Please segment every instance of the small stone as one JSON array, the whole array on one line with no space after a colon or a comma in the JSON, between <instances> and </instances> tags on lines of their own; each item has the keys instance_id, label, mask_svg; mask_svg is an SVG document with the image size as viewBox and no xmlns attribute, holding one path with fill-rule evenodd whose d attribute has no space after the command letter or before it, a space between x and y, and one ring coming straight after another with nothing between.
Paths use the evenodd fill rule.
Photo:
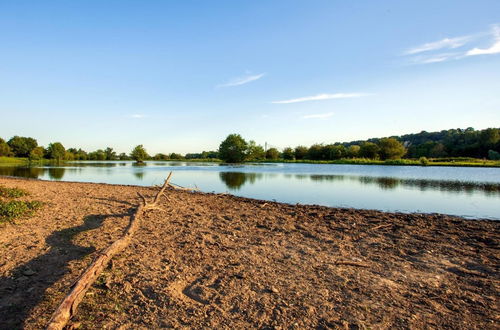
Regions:
<instances>
[{"instance_id":1,"label":"small stone","mask_svg":"<svg viewBox=\"0 0 500 330\"><path fill-rule=\"evenodd\" d=\"M274 293L279 293L279 290L277 288L273 287L272 288L271 286L270 291Z\"/></svg>"}]
</instances>

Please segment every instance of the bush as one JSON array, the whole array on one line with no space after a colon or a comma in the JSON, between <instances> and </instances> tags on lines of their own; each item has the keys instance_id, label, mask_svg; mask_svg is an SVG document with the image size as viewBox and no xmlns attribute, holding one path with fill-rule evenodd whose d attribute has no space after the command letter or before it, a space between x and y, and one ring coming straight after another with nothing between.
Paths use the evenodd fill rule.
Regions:
<instances>
[{"instance_id":1,"label":"bush","mask_svg":"<svg viewBox=\"0 0 500 330\"><path fill-rule=\"evenodd\" d=\"M429 160L425 157L421 157L420 156L419 161L422 166L427 166L429 164Z\"/></svg>"}]
</instances>

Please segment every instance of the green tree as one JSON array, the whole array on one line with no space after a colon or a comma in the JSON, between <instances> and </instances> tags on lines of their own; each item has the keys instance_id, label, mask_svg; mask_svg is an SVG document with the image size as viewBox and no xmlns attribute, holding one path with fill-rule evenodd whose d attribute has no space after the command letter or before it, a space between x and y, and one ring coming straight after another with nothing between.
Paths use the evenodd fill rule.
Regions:
<instances>
[{"instance_id":1,"label":"green tree","mask_svg":"<svg viewBox=\"0 0 500 330\"><path fill-rule=\"evenodd\" d=\"M488 158L491 160L500 160L500 153L493 150L489 150L488 153Z\"/></svg>"},{"instance_id":2,"label":"green tree","mask_svg":"<svg viewBox=\"0 0 500 330\"><path fill-rule=\"evenodd\" d=\"M125 153L120 153L118 157L119 157L120 160L128 160L130 159L128 155Z\"/></svg>"},{"instance_id":3,"label":"green tree","mask_svg":"<svg viewBox=\"0 0 500 330\"><path fill-rule=\"evenodd\" d=\"M75 156L72 152L66 151L65 153L64 160L71 161L75 160Z\"/></svg>"},{"instance_id":4,"label":"green tree","mask_svg":"<svg viewBox=\"0 0 500 330\"><path fill-rule=\"evenodd\" d=\"M345 157L347 153L346 148L342 145L338 145L328 144L330 145L323 146L322 150L323 156L322 154L322 159L329 160L337 160Z\"/></svg>"},{"instance_id":5,"label":"green tree","mask_svg":"<svg viewBox=\"0 0 500 330\"><path fill-rule=\"evenodd\" d=\"M383 138L379 140L378 146L380 147L379 153L381 160L392 159L399 159L405 155L406 150L401 142L400 142L394 138Z\"/></svg>"},{"instance_id":6,"label":"green tree","mask_svg":"<svg viewBox=\"0 0 500 330\"><path fill-rule=\"evenodd\" d=\"M320 160L324 159L323 154L323 145L319 144L313 144L308 150L306 155L306 159L313 160Z\"/></svg>"},{"instance_id":7,"label":"green tree","mask_svg":"<svg viewBox=\"0 0 500 330\"><path fill-rule=\"evenodd\" d=\"M279 151L275 148L271 148L266 151L266 159L275 160L279 159L280 155Z\"/></svg>"},{"instance_id":8,"label":"green tree","mask_svg":"<svg viewBox=\"0 0 500 330\"><path fill-rule=\"evenodd\" d=\"M139 163L141 163L145 160L149 158L149 156L146 151L143 145L137 145L132 151L130 155L130 157L134 160Z\"/></svg>"},{"instance_id":9,"label":"green tree","mask_svg":"<svg viewBox=\"0 0 500 330\"><path fill-rule=\"evenodd\" d=\"M205 159L215 159L219 158L219 156L218 151L203 151L201 155L202 158Z\"/></svg>"},{"instance_id":10,"label":"green tree","mask_svg":"<svg viewBox=\"0 0 500 330\"><path fill-rule=\"evenodd\" d=\"M308 153L308 148L304 146L297 146L294 151L294 155L296 160L304 160Z\"/></svg>"},{"instance_id":11,"label":"green tree","mask_svg":"<svg viewBox=\"0 0 500 330\"><path fill-rule=\"evenodd\" d=\"M295 158L295 154L293 149L289 147L288 147L284 149L282 154L283 158L283 159L288 160L293 160Z\"/></svg>"},{"instance_id":12,"label":"green tree","mask_svg":"<svg viewBox=\"0 0 500 330\"><path fill-rule=\"evenodd\" d=\"M366 158L373 159L377 159L379 158L379 154L380 148L375 143L369 142L365 142L361 145L360 150L360 156Z\"/></svg>"},{"instance_id":13,"label":"green tree","mask_svg":"<svg viewBox=\"0 0 500 330\"><path fill-rule=\"evenodd\" d=\"M181 154L175 153L171 153L169 156L170 159L175 160L180 160L184 158Z\"/></svg>"},{"instance_id":14,"label":"green tree","mask_svg":"<svg viewBox=\"0 0 500 330\"><path fill-rule=\"evenodd\" d=\"M36 147L38 146L37 142L34 138L26 137L14 136L7 142L12 151L16 157L29 157L30 152Z\"/></svg>"},{"instance_id":15,"label":"green tree","mask_svg":"<svg viewBox=\"0 0 500 330\"><path fill-rule=\"evenodd\" d=\"M12 154L12 152L10 147L1 137L0 140L0 156L11 156Z\"/></svg>"},{"instance_id":16,"label":"green tree","mask_svg":"<svg viewBox=\"0 0 500 330\"><path fill-rule=\"evenodd\" d=\"M248 147L247 151L246 160L252 161L265 159L266 155L263 147L259 145L255 144L257 143L253 140L248 143Z\"/></svg>"},{"instance_id":17,"label":"green tree","mask_svg":"<svg viewBox=\"0 0 500 330\"><path fill-rule=\"evenodd\" d=\"M43 159L45 151L44 147L38 146L37 147L33 149L30 153L29 158L31 160L39 160Z\"/></svg>"},{"instance_id":18,"label":"green tree","mask_svg":"<svg viewBox=\"0 0 500 330\"><path fill-rule=\"evenodd\" d=\"M429 153L429 156L433 158L447 157L447 153L445 150L445 146L441 143L437 143L437 144L433 146Z\"/></svg>"},{"instance_id":19,"label":"green tree","mask_svg":"<svg viewBox=\"0 0 500 330\"><path fill-rule=\"evenodd\" d=\"M116 152L111 147L107 147L104 151L104 152L106 155L106 160L115 160L117 159Z\"/></svg>"},{"instance_id":20,"label":"green tree","mask_svg":"<svg viewBox=\"0 0 500 330\"><path fill-rule=\"evenodd\" d=\"M48 147L47 148L46 153L49 159L51 159L59 161L63 159L64 159L66 151L63 145L59 142L54 142L56 143L50 143Z\"/></svg>"},{"instance_id":21,"label":"green tree","mask_svg":"<svg viewBox=\"0 0 500 330\"><path fill-rule=\"evenodd\" d=\"M88 158L91 160L97 160L101 161L106 160L106 154L104 150L100 149L97 150L93 152L89 153Z\"/></svg>"},{"instance_id":22,"label":"green tree","mask_svg":"<svg viewBox=\"0 0 500 330\"><path fill-rule=\"evenodd\" d=\"M248 147L248 143L238 134L231 134L219 145L219 155L220 159L226 162L231 163L239 163L244 161L247 153Z\"/></svg>"},{"instance_id":23,"label":"green tree","mask_svg":"<svg viewBox=\"0 0 500 330\"><path fill-rule=\"evenodd\" d=\"M360 146L358 145L352 145L348 147L347 152L347 156L351 158L355 158L359 157L360 153Z\"/></svg>"},{"instance_id":24,"label":"green tree","mask_svg":"<svg viewBox=\"0 0 500 330\"><path fill-rule=\"evenodd\" d=\"M169 156L165 154L161 153L157 153L153 158L155 160L168 160L169 158Z\"/></svg>"}]
</instances>

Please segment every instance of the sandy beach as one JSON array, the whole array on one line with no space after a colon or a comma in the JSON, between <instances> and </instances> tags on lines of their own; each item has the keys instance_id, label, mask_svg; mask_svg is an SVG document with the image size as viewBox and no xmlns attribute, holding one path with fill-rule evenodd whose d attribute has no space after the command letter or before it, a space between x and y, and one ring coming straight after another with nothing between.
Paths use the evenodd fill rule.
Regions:
<instances>
[{"instance_id":1,"label":"sandy beach","mask_svg":"<svg viewBox=\"0 0 500 330\"><path fill-rule=\"evenodd\" d=\"M473 220L434 214L408 214L304 205L291 205L218 194L169 190L159 210L150 211L143 219L131 245L116 257L87 294L70 326L82 329L95 328L147 329L156 328L283 329L287 328L342 329L407 329L411 328L488 329L499 327L499 262L500 222ZM42 201L45 205L33 216L0 226L0 329L36 329L43 328L71 285L99 252L120 237L140 199L136 192L152 197L159 188L83 183L57 182L0 177L0 185L25 189L31 194L26 199Z\"/></svg>"}]
</instances>

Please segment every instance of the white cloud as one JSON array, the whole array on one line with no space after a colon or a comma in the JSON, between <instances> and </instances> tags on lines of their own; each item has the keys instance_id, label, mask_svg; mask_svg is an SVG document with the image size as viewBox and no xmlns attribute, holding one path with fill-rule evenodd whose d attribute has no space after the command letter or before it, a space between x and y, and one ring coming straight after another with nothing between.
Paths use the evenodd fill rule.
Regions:
<instances>
[{"instance_id":1,"label":"white cloud","mask_svg":"<svg viewBox=\"0 0 500 330\"><path fill-rule=\"evenodd\" d=\"M423 56L417 56L411 59L414 64L424 64L437 63L446 61L454 59L458 59L462 57L461 53L441 53L439 54L435 54Z\"/></svg>"},{"instance_id":2,"label":"white cloud","mask_svg":"<svg viewBox=\"0 0 500 330\"><path fill-rule=\"evenodd\" d=\"M429 64L462 59L466 57L478 55L487 55L500 54L500 25L493 25L491 31L487 32L483 32L471 35L453 38L446 38L439 41L424 44L408 50L403 54L413 56L409 58L410 63L417 64ZM493 40L491 46L487 48L474 47L468 50L458 50L454 52L442 53L435 51L447 48L445 49L452 49L459 48L465 45L471 45L468 47L472 47L474 42L477 45L481 42L484 42L486 38L491 38L492 36Z\"/></svg>"},{"instance_id":3,"label":"white cloud","mask_svg":"<svg viewBox=\"0 0 500 330\"><path fill-rule=\"evenodd\" d=\"M494 41L492 45L488 48L474 48L466 52L465 56L485 55L500 54L500 26L498 25L494 25L492 31L492 33Z\"/></svg>"},{"instance_id":4,"label":"white cloud","mask_svg":"<svg viewBox=\"0 0 500 330\"><path fill-rule=\"evenodd\" d=\"M141 119L146 117L146 115L140 114L133 114L131 115L126 116L129 118Z\"/></svg>"},{"instance_id":5,"label":"white cloud","mask_svg":"<svg viewBox=\"0 0 500 330\"><path fill-rule=\"evenodd\" d=\"M463 46L473 38L470 36L461 36L463 37L447 38L434 42L427 43L410 49L404 52L405 55L412 55L424 52L433 51L445 48L450 49L454 49Z\"/></svg>"},{"instance_id":6,"label":"white cloud","mask_svg":"<svg viewBox=\"0 0 500 330\"><path fill-rule=\"evenodd\" d=\"M312 96L303 97L292 99L276 101L272 101L271 103L276 104L286 104L303 102L312 101L332 99L353 98L357 98L367 96L372 94L362 93L337 93L335 94L320 94Z\"/></svg>"},{"instance_id":7,"label":"white cloud","mask_svg":"<svg viewBox=\"0 0 500 330\"><path fill-rule=\"evenodd\" d=\"M316 114L305 115L301 118L306 119L323 119L328 118L334 115L333 111L328 113Z\"/></svg>"},{"instance_id":8,"label":"white cloud","mask_svg":"<svg viewBox=\"0 0 500 330\"><path fill-rule=\"evenodd\" d=\"M215 86L218 88L223 87L231 87L243 85L253 81L259 80L260 79L266 75L266 73L259 73L261 74L252 75L248 75L240 77L235 78L226 83Z\"/></svg>"}]
</instances>

